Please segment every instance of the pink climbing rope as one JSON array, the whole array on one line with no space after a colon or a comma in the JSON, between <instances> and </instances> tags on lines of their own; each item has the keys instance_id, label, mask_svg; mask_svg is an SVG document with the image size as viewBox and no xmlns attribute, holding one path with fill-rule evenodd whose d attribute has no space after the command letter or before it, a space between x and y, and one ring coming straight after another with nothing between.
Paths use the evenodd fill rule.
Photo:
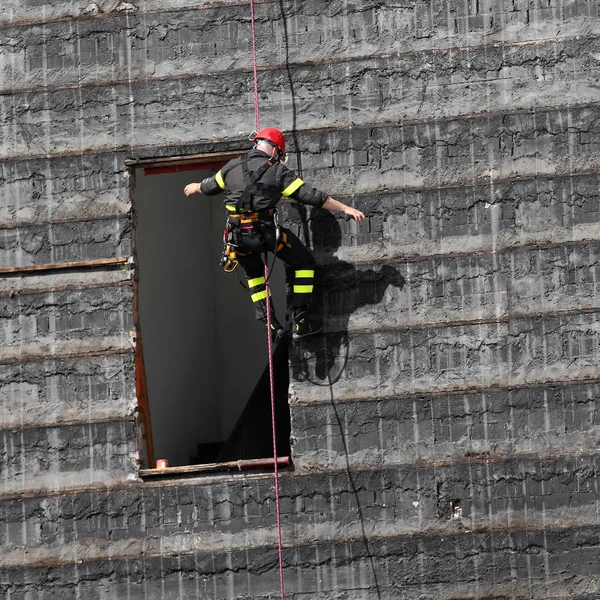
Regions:
<instances>
[{"instance_id":1,"label":"pink climbing rope","mask_svg":"<svg viewBox=\"0 0 600 600\"><path fill-rule=\"evenodd\" d=\"M267 316L269 367L269 375L271 406L272 435L273 441L274 471L275 491L278 549L279 568L280 590L281 600L285 600L283 568L282 541L280 501L278 464L277 453L276 422L274 380L272 344L270 306L270 288L268 283L269 271L265 260L265 275L267 300L266 298Z\"/></svg>"},{"instance_id":2,"label":"pink climbing rope","mask_svg":"<svg viewBox=\"0 0 600 600\"><path fill-rule=\"evenodd\" d=\"M272 434L273 444L275 497L277 529L279 572L280 594L281 600L285 600L283 565L281 519L277 447L275 401L273 358L273 342L271 332L271 306L269 278L268 260L265 260L265 268L264 273L265 281L267 320L268 356L269 364L269 379L270 389ZM260 131L259 103L258 88L257 61L255 19L255 1L250 0L251 10L252 45L253 63L254 89L255 119L256 132Z\"/></svg>"},{"instance_id":3,"label":"pink climbing rope","mask_svg":"<svg viewBox=\"0 0 600 600\"><path fill-rule=\"evenodd\" d=\"M251 18L252 40L253 69L254 87L255 122L255 128L256 132L260 131L259 101L258 90L257 58L255 25L255 4L254 0L251 0L250 4L251 6Z\"/></svg>"}]
</instances>

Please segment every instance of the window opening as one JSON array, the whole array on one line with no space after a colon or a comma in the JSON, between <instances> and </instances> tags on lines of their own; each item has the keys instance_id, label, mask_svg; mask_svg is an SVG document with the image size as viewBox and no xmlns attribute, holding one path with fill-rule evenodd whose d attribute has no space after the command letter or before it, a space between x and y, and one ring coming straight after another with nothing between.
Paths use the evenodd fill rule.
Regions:
<instances>
[{"instance_id":1,"label":"window opening","mask_svg":"<svg viewBox=\"0 0 600 600\"><path fill-rule=\"evenodd\" d=\"M240 280L245 284L245 274L240 266L235 273L225 273L219 263L225 219L223 196L184 196L183 189L187 183L200 181L218 170L227 160L209 157L201 162L170 161L166 164L130 165L135 171L135 187L133 193L136 266L136 297L138 337L142 343L138 344L138 395L140 379L145 385L152 440L146 439L146 456L151 459L166 459L173 472L193 471L192 464L228 468L267 464L253 459L273 459L272 450L266 331L262 324L254 320L254 310L247 291L240 286ZM287 347L282 343L275 352L278 456L289 456L288 364ZM283 264L275 266L270 282L274 303L282 320L286 310L285 271ZM141 400L140 411L146 410ZM154 451L148 452L149 441Z\"/></svg>"}]
</instances>

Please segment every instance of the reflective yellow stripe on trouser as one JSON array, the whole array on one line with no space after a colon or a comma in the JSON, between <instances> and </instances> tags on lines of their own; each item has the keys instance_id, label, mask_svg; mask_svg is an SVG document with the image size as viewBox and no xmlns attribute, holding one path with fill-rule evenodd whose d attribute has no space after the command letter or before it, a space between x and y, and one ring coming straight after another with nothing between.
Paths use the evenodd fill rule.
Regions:
<instances>
[{"instance_id":1,"label":"reflective yellow stripe on trouser","mask_svg":"<svg viewBox=\"0 0 600 600\"><path fill-rule=\"evenodd\" d=\"M265 276L254 278L248 280L248 286L251 291L257 288L264 287L266 283ZM263 289L251 294L251 298L254 303L258 302L267 298L267 294L266 289Z\"/></svg>"},{"instance_id":2,"label":"reflective yellow stripe on trouser","mask_svg":"<svg viewBox=\"0 0 600 600\"><path fill-rule=\"evenodd\" d=\"M248 280L248 286L249 288L253 288L257 287L262 284L265 284L265 277L263 276L264 277L260 277Z\"/></svg>"},{"instance_id":3,"label":"reflective yellow stripe on trouser","mask_svg":"<svg viewBox=\"0 0 600 600\"><path fill-rule=\"evenodd\" d=\"M267 298L267 294L266 290L262 290L264 291L257 292L251 295L251 298L254 303L258 302ZM271 296L270 290L269 292L269 296Z\"/></svg>"},{"instance_id":4,"label":"reflective yellow stripe on trouser","mask_svg":"<svg viewBox=\"0 0 600 600\"><path fill-rule=\"evenodd\" d=\"M313 291L314 285L313 287L314 274L315 274L314 270L308 270L304 269L295 271L294 277L294 281L293 290L294 294L311 294Z\"/></svg>"}]
</instances>

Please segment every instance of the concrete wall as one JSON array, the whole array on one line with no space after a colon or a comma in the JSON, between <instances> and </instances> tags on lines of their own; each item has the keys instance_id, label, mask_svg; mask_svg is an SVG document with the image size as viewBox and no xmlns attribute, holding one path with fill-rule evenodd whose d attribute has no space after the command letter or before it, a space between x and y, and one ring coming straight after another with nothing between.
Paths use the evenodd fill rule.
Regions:
<instances>
[{"instance_id":1,"label":"concrete wall","mask_svg":"<svg viewBox=\"0 0 600 600\"><path fill-rule=\"evenodd\" d=\"M294 469L281 475L285 582L289 598L351 599L598 598L598 445L599 349L597 256L599 239L598 4L585 0L443 2L338 2L267 0L256 3L262 123L285 129L292 152L291 164L306 179L366 212L366 224L285 207L286 222L313 246L321 267L320 305L326 334L291 351L291 408ZM103 267L6 273L0 288L2 310L0 491L0 589L6 598L273 598L279 593L272 475L242 474L146 483L138 478L131 276L125 265ZM244 149L254 122L248 3L149 0L143 3L5 1L0 12L1 268L30 268L82 260L126 258L132 255L131 205L125 160Z\"/></svg>"}]
</instances>

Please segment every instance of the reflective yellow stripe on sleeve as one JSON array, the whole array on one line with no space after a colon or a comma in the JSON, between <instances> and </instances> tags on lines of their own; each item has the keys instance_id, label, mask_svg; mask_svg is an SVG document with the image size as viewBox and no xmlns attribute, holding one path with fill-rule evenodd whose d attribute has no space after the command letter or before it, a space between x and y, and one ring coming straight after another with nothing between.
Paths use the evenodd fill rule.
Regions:
<instances>
[{"instance_id":1,"label":"reflective yellow stripe on sleeve","mask_svg":"<svg viewBox=\"0 0 600 600\"><path fill-rule=\"evenodd\" d=\"M296 293L312 293L313 291L313 285L294 285L293 288L293 292Z\"/></svg>"},{"instance_id":2,"label":"reflective yellow stripe on sleeve","mask_svg":"<svg viewBox=\"0 0 600 600\"><path fill-rule=\"evenodd\" d=\"M262 277L256 278L248 280L248 284L249 288L253 288L265 283L265 278L264 276Z\"/></svg>"},{"instance_id":3,"label":"reflective yellow stripe on sleeve","mask_svg":"<svg viewBox=\"0 0 600 600\"><path fill-rule=\"evenodd\" d=\"M219 172L215 175L215 179L217 183L221 189L225 189L225 183L222 176L220 169Z\"/></svg>"},{"instance_id":4,"label":"reflective yellow stripe on sleeve","mask_svg":"<svg viewBox=\"0 0 600 600\"><path fill-rule=\"evenodd\" d=\"M285 196L289 196L292 194L304 184L303 180L299 178L297 178L288 186L283 190L282 195Z\"/></svg>"},{"instance_id":5,"label":"reflective yellow stripe on sleeve","mask_svg":"<svg viewBox=\"0 0 600 600\"><path fill-rule=\"evenodd\" d=\"M315 272L314 270L298 270L296 271L295 272L295 277L298 278L314 278Z\"/></svg>"}]
</instances>

